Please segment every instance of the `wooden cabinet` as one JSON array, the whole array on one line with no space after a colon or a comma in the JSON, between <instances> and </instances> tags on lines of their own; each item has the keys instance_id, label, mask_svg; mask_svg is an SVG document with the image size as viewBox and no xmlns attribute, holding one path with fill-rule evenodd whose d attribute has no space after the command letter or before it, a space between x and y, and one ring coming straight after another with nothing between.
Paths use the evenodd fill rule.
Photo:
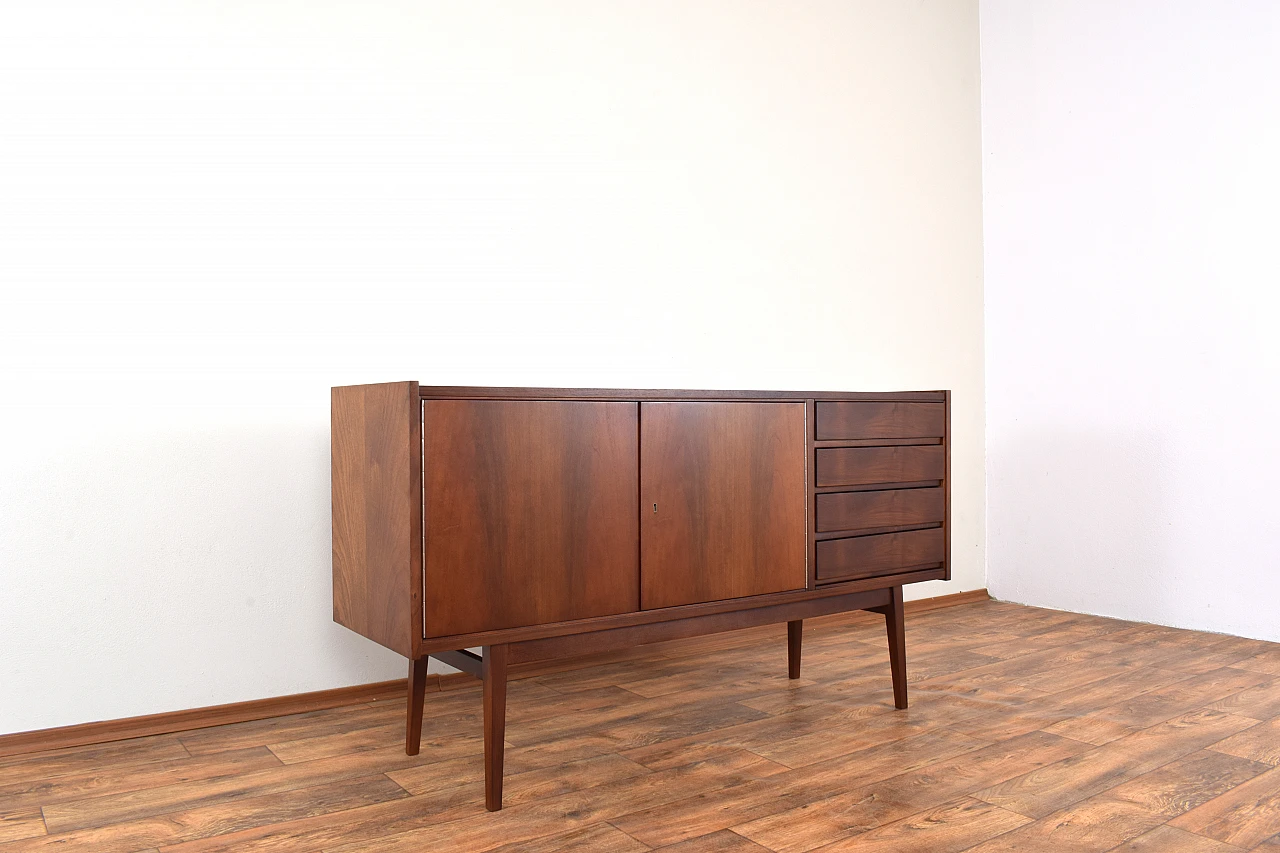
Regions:
<instances>
[{"instance_id":1,"label":"wooden cabinet","mask_svg":"<svg viewBox=\"0 0 1280 853\"><path fill-rule=\"evenodd\" d=\"M885 615L896 706L907 706L901 586L910 582L949 578L949 393L714 392L421 387L409 382L332 389L334 620L410 658L406 750L418 752L427 659L432 656L484 679L486 807L500 808L507 668L526 662L769 623L787 622L789 676L799 677L803 618L862 608Z\"/></svg>"}]
</instances>

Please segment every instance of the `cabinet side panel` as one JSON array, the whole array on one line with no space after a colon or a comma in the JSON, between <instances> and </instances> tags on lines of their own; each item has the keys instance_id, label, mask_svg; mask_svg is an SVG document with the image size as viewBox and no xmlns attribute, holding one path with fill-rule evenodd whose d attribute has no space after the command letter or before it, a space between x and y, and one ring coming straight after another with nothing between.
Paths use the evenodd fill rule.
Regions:
<instances>
[{"instance_id":1,"label":"cabinet side panel","mask_svg":"<svg viewBox=\"0 0 1280 853\"><path fill-rule=\"evenodd\" d=\"M414 613L420 567L415 561L420 549L413 538L420 535L420 468L417 383L393 383L332 388L331 411L333 584L333 620L408 657L415 648Z\"/></svg>"}]
</instances>

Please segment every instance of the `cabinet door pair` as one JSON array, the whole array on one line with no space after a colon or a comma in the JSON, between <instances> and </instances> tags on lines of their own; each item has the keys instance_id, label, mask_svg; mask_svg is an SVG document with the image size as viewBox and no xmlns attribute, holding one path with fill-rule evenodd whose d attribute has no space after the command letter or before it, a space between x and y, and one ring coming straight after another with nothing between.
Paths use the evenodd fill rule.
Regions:
<instances>
[{"instance_id":1,"label":"cabinet door pair","mask_svg":"<svg viewBox=\"0 0 1280 853\"><path fill-rule=\"evenodd\" d=\"M806 587L805 404L800 402L654 402L427 400L423 404L426 635L441 636L564 621L798 589Z\"/></svg>"}]
</instances>

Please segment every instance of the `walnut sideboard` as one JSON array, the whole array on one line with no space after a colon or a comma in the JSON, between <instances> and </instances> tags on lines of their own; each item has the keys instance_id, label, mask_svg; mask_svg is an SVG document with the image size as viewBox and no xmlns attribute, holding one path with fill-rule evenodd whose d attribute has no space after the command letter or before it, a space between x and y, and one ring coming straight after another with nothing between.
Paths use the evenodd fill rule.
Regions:
<instances>
[{"instance_id":1,"label":"walnut sideboard","mask_svg":"<svg viewBox=\"0 0 1280 853\"><path fill-rule=\"evenodd\" d=\"M500 809L507 669L512 664L786 621L790 676L799 678L803 618L864 609L885 615L895 705L907 707L902 585L950 577L950 392L837 393L430 387L404 382L333 388L332 393L333 614L336 622L410 658L406 752L418 753L429 656L483 679L486 808Z\"/></svg>"}]
</instances>

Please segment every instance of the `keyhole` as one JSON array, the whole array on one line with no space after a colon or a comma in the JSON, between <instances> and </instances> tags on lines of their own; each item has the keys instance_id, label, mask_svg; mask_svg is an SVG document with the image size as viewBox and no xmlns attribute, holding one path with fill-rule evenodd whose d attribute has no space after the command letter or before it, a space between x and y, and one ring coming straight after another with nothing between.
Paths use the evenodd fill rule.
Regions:
<instances>
[{"instance_id":1,"label":"keyhole","mask_svg":"<svg viewBox=\"0 0 1280 853\"><path fill-rule=\"evenodd\" d=\"M655 515L658 511L658 506L655 502L653 505L653 512Z\"/></svg>"}]
</instances>

